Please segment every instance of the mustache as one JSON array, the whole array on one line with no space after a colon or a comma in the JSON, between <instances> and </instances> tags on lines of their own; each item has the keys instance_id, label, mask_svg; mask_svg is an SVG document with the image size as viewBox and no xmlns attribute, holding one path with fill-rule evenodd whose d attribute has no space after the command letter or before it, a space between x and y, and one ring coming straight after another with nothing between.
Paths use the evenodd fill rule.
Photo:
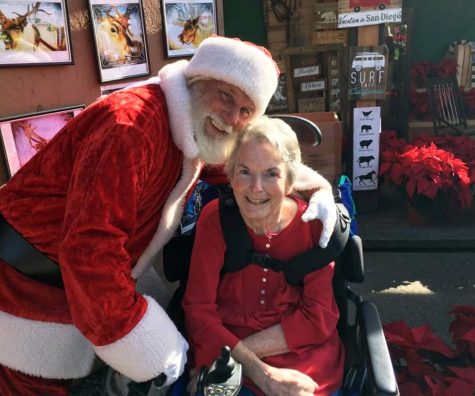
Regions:
<instances>
[{"instance_id":1,"label":"mustache","mask_svg":"<svg viewBox=\"0 0 475 396\"><path fill-rule=\"evenodd\" d=\"M207 114L210 119L212 124L219 129L224 132L228 134L232 134L235 130L232 126L228 125L218 114L212 112L212 113Z\"/></svg>"}]
</instances>

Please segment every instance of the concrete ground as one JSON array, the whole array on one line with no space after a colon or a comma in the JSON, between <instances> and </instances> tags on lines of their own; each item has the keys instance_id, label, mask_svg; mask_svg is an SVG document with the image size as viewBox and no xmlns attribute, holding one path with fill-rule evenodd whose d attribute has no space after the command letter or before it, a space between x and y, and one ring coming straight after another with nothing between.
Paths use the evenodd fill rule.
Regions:
<instances>
[{"instance_id":1,"label":"concrete ground","mask_svg":"<svg viewBox=\"0 0 475 396\"><path fill-rule=\"evenodd\" d=\"M448 327L453 318L449 313L454 305L475 305L475 204L471 211L461 212L445 221L421 226L412 225L408 220L405 204L393 191L382 188L379 194L377 211L358 214L359 233L362 237L365 252L366 276L364 284L353 287L378 306L382 322L387 323L404 319L411 327L429 324L435 333L447 342L451 341Z\"/></svg>"},{"instance_id":2,"label":"concrete ground","mask_svg":"<svg viewBox=\"0 0 475 396\"><path fill-rule=\"evenodd\" d=\"M365 256L366 276L365 282L361 285L354 285L352 288L377 305L382 323L389 323L400 320L404 320L412 327L429 324L434 332L450 345L449 323L453 318L449 313L454 305L470 305L475 306L475 252L367 252Z\"/></svg>"}]
</instances>

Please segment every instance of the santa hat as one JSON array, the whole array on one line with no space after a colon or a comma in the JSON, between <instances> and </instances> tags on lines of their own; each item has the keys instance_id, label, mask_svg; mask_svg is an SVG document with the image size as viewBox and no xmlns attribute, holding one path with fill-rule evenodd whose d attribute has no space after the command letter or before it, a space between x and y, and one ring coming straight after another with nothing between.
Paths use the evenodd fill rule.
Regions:
<instances>
[{"instance_id":1,"label":"santa hat","mask_svg":"<svg viewBox=\"0 0 475 396\"><path fill-rule=\"evenodd\" d=\"M265 111L268 104L277 87L279 70L267 49L238 39L218 36L211 36L204 40L200 45L184 72L185 77L189 79L200 78L209 78L224 81L239 88L248 95L255 105L256 115L262 115Z\"/></svg>"}]
</instances>

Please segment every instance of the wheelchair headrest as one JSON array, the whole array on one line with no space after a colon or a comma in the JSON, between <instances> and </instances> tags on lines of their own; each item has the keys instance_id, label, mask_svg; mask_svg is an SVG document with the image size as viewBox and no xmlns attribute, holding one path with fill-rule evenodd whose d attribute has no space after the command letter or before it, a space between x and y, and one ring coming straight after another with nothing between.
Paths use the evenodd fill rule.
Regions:
<instances>
[{"instance_id":1,"label":"wheelchair headrest","mask_svg":"<svg viewBox=\"0 0 475 396\"><path fill-rule=\"evenodd\" d=\"M317 125L313 122L305 118L299 116L291 115L269 115L270 118L276 118L281 120L287 123L293 130L296 134L300 143L304 145L317 146L321 143L322 137L321 131Z\"/></svg>"}]
</instances>

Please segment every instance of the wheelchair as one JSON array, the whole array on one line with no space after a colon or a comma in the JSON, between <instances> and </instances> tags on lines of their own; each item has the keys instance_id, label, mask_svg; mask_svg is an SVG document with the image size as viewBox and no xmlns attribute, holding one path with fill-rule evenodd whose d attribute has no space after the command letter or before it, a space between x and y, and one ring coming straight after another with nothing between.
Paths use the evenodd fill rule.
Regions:
<instances>
[{"instance_id":1,"label":"wheelchair","mask_svg":"<svg viewBox=\"0 0 475 396\"><path fill-rule=\"evenodd\" d=\"M364 265L362 240L358 235L347 235L342 245L341 240L341 233L338 222L329 245L336 237L341 245L338 256L334 257L336 264L333 286L336 303L340 311L340 317L337 327L340 336L344 344L346 353L344 378L341 390L343 396L398 396L399 392L392 364L377 308L373 303L365 300L351 289L350 284L364 282ZM188 265L187 258L191 257L192 238L179 237L169 242L164 251L164 267L165 277L171 282L179 281L180 285L174 295L168 309L168 313L179 329L184 332L181 304L186 282ZM203 368L200 374L198 388L204 396L218 395L237 395L242 379L239 363L234 362L225 346L223 351L210 368ZM278 115L274 117L280 118L293 128L302 144L318 145L322 139L320 129L312 122L297 116ZM144 384L130 383L128 396L147 396L151 385L150 381ZM185 396L186 376L182 376L167 392L166 396Z\"/></svg>"}]
</instances>

